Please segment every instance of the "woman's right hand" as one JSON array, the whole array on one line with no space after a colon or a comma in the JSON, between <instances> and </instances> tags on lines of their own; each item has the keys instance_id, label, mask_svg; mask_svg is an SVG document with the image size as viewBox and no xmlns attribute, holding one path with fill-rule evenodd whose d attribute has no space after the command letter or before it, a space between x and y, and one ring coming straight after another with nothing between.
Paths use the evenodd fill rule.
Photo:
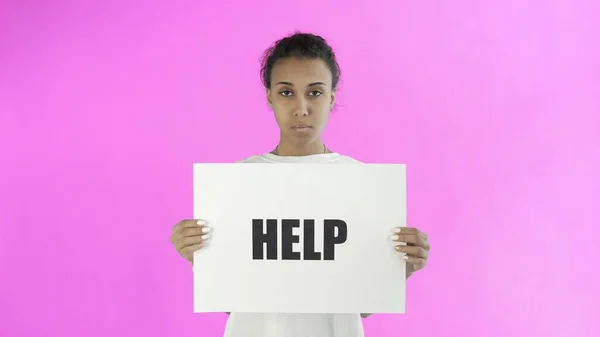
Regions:
<instances>
[{"instance_id":1,"label":"woman's right hand","mask_svg":"<svg viewBox=\"0 0 600 337\"><path fill-rule=\"evenodd\" d=\"M182 257L193 263L194 252L204 247L210 238L211 229L206 220L199 219L195 220L184 220L176 224L173 228L171 237L171 241L175 248Z\"/></svg>"}]
</instances>

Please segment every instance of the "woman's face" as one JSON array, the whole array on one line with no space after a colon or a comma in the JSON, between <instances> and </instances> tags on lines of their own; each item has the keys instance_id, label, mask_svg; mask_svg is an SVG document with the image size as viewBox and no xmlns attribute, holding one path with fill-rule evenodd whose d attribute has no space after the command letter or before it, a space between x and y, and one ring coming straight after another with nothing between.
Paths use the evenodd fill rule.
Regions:
<instances>
[{"instance_id":1,"label":"woman's face","mask_svg":"<svg viewBox=\"0 0 600 337\"><path fill-rule=\"evenodd\" d=\"M285 58L277 61L272 69L271 80L271 88L267 90L267 96L269 103L275 114L276 121L281 130L281 136L295 143L309 143L318 139L328 120L329 114L334 102L335 94L331 88L332 74L324 61L318 59Z\"/></svg>"}]
</instances>

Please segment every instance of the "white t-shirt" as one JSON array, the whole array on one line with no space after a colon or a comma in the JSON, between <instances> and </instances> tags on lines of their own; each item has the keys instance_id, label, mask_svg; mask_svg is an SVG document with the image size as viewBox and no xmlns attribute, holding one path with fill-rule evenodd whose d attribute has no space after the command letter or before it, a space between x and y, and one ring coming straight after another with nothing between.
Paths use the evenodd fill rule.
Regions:
<instances>
[{"instance_id":1,"label":"white t-shirt","mask_svg":"<svg viewBox=\"0 0 600 337\"><path fill-rule=\"evenodd\" d=\"M229 316L225 329L224 337L364 337L363 324L359 313L353 314L299 314L259 313L240 313L232 312ZM243 163L334 163L361 163L355 159L335 153L322 154L305 156L279 156L269 153L251 157L240 162Z\"/></svg>"}]
</instances>

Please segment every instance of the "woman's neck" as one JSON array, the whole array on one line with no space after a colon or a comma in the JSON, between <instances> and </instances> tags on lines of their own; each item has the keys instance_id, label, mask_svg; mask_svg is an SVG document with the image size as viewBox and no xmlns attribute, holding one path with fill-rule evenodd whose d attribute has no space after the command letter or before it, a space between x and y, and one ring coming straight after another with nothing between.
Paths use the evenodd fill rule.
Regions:
<instances>
[{"instance_id":1,"label":"woman's neck","mask_svg":"<svg viewBox=\"0 0 600 337\"><path fill-rule=\"evenodd\" d=\"M326 146L319 140L310 143L302 144L291 144L284 141L281 141L272 153L276 155L283 156L303 156L330 153Z\"/></svg>"}]
</instances>

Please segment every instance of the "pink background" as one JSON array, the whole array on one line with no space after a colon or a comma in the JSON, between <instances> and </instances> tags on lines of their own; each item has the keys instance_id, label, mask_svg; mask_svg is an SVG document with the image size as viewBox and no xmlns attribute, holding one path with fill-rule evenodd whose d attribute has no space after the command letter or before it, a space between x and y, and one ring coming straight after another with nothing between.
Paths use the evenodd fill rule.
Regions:
<instances>
[{"instance_id":1,"label":"pink background","mask_svg":"<svg viewBox=\"0 0 600 337\"><path fill-rule=\"evenodd\" d=\"M367 162L407 163L409 175L409 223L428 232L433 247L429 266L409 281L407 315L375 315L365 321L367 336L575 336L600 336L598 278L600 131L600 2L596 1L304 1L232 1L43 1L5 0L0 6L0 174L0 337L63 336L222 336L226 314L198 315L192 314L192 269L176 254L168 239L175 222L192 216L192 163L196 161L232 162L274 148L278 133L259 82L259 56L271 42L297 29L323 34L336 49L343 72L336 111L325 134L328 147Z\"/></svg>"}]
</instances>

